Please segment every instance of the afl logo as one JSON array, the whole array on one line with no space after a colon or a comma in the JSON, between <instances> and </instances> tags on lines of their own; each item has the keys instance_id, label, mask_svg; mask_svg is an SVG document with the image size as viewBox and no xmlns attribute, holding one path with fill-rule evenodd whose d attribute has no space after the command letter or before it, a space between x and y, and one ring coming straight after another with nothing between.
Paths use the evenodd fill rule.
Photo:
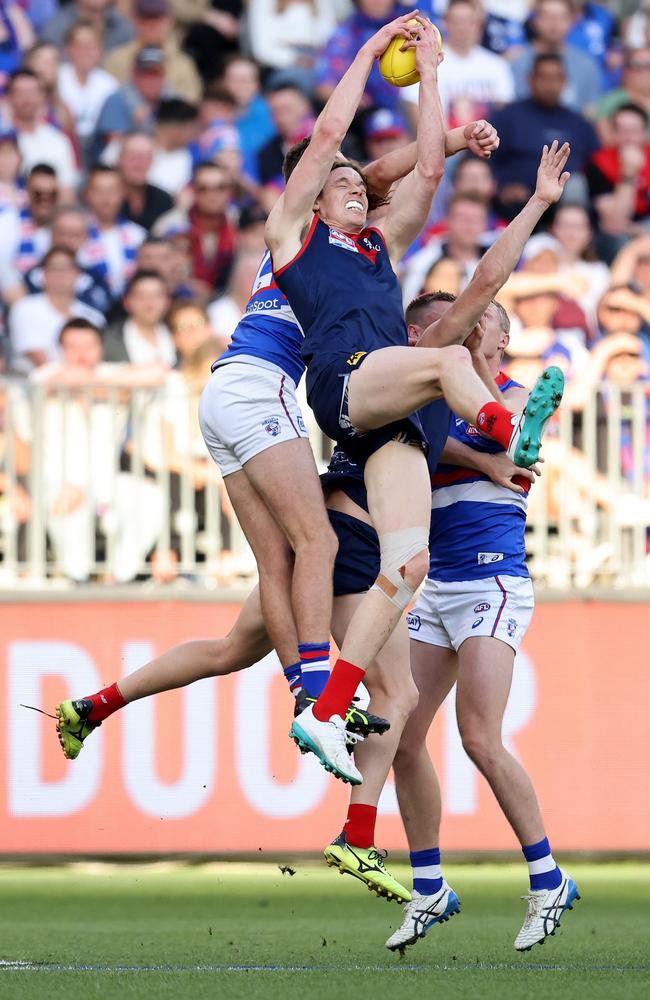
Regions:
<instances>
[{"instance_id":1,"label":"afl logo","mask_svg":"<svg viewBox=\"0 0 650 1000\"><path fill-rule=\"evenodd\" d=\"M477 614L488 611L490 610L491 606L489 603L479 603L473 609L475 614Z\"/></svg>"}]
</instances>

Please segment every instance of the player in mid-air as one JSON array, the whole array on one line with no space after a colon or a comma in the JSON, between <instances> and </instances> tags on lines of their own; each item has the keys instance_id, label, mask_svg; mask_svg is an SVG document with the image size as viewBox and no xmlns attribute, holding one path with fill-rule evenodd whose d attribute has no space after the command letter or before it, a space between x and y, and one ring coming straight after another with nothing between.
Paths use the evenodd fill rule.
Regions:
<instances>
[{"instance_id":1,"label":"player in mid-air","mask_svg":"<svg viewBox=\"0 0 650 1000\"><path fill-rule=\"evenodd\" d=\"M268 251L263 257L244 314L224 355L215 364L201 404L202 426L211 453L221 470L235 510L256 557L260 581L260 598L270 634L290 687L303 707L306 696L317 697L329 675L329 625L331 610L331 570L336 541L328 524L316 469L294 390L305 369L301 356L303 333L287 301L274 280ZM86 734L111 714L139 695L130 678L82 698L64 701L57 707L59 731L66 752L75 757ZM364 168L371 184L381 195L414 167L417 146L413 143L381 158ZM445 133L446 156L468 148L475 154L487 158L498 145L497 133L488 122L481 120ZM360 714L353 705L346 714L347 729L360 734L384 731L386 722ZM169 651L161 665L163 684L167 669L182 677L186 667L185 652ZM295 166L307 146L303 141L291 150L287 161ZM208 655L207 672L213 667Z\"/></svg>"},{"instance_id":2,"label":"player in mid-air","mask_svg":"<svg viewBox=\"0 0 650 1000\"><path fill-rule=\"evenodd\" d=\"M318 701L293 721L292 734L302 748L311 750L337 776L356 784L361 782L360 772L343 754L340 720L367 668L388 638L427 571L430 492L425 456L426 440L415 411L442 393L456 412L506 447L518 465L530 465L538 456L543 428L562 397L555 373L547 373L533 393L534 406L514 417L477 377L457 330L445 349L418 355L408 349L399 287L393 267L422 228L442 172L442 116L437 88L438 38L429 20L418 17L417 38L407 24L409 13L385 26L362 48L319 117L309 145L267 220L266 235L277 283L287 297L303 329L309 402L322 429L363 466L371 518L381 539L381 573L351 620L340 656ZM417 165L394 192L380 229L368 225L369 191L362 170L336 160L337 151L360 102L370 69L392 38L401 36L415 49L420 82ZM550 153L564 183L568 145Z\"/></svg>"},{"instance_id":3,"label":"player in mid-air","mask_svg":"<svg viewBox=\"0 0 650 1000\"><path fill-rule=\"evenodd\" d=\"M441 809L440 787L426 747L426 737L435 714L456 682L456 712L463 746L488 783L522 847L529 868L530 888L526 917L513 946L523 952L556 932L563 914L579 896L575 881L555 864L530 776L503 744L501 729L512 680L515 656L533 614L534 594L525 559L525 526L528 483L498 485L486 471L485 458L499 448L452 413L450 437L433 480L429 576L408 621L411 640L411 666L419 693L419 704L407 723L393 764L400 810L408 837L413 875L413 899L405 905L403 923L385 943L393 951L414 943L453 908L455 895L444 879L440 863L439 836ZM486 383L515 411L525 404L529 392L499 370L509 338L509 320L502 306L488 311L483 332L469 341ZM406 311L412 324L435 308L435 295L417 298Z\"/></svg>"}]
</instances>

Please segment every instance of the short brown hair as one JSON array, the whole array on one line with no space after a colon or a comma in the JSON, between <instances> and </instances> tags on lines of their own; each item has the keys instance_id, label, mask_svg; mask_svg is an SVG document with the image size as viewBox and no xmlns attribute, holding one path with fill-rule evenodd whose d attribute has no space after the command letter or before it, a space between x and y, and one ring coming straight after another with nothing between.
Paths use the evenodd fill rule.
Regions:
<instances>
[{"instance_id":1,"label":"short brown hair","mask_svg":"<svg viewBox=\"0 0 650 1000\"><path fill-rule=\"evenodd\" d=\"M385 198L369 185L367 178L360 164L353 160L347 159L343 161L335 161L332 166L331 171L344 167L350 167L358 173L365 186L368 199L368 210L373 211L388 204L389 200ZM288 150L283 162L283 175L286 184L310 143L312 137L306 137L296 143Z\"/></svg>"},{"instance_id":2,"label":"short brown hair","mask_svg":"<svg viewBox=\"0 0 650 1000\"><path fill-rule=\"evenodd\" d=\"M422 318L422 314L432 303L439 302L454 303L457 297L452 293L440 290L431 292L423 293L415 297L408 305L405 314L406 323L409 324L415 323Z\"/></svg>"}]
</instances>

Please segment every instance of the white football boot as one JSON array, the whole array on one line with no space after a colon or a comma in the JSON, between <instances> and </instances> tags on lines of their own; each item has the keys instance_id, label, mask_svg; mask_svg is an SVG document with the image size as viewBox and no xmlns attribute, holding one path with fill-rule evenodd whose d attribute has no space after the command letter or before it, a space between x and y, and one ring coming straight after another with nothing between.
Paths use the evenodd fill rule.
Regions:
<instances>
[{"instance_id":1,"label":"white football boot","mask_svg":"<svg viewBox=\"0 0 650 1000\"><path fill-rule=\"evenodd\" d=\"M560 923L563 911L573 909L573 903L581 898L576 884L567 873L560 869L562 880L559 886L553 889L544 889L532 891L526 896L520 897L528 902L527 912L523 925L514 942L515 949L519 951L528 951L536 944L543 944L547 936L553 936Z\"/></svg>"},{"instance_id":2,"label":"white football boot","mask_svg":"<svg viewBox=\"0 0 650 1000\"><path fill-rule=\"evenodd\" d=\"M346 731L346 723L340 716L335 715L325 722L316 719L313 713L313 705L310 705L293 720L289 735L296 743L300 749L313 752L326 769L344 782L356 785L362 784L362 775L354 764L346 744L352 739L355 743L364 740L362 736Z\"/></svg>"},{"instance_id":3,"label":"white football boot","mask_svg":"<svg viewBox=\"0 0 650 1000\"><path fill-rule=\"evenodd\" d=\"M424 937L429 929L435 924L445 922L454 915L460 912L460 903L456 894L444 880L441 889L433 895L423 895L414 890L412 894L412 899L404 905L404 918L401 925L386 942L386 947L392 951L400 950L416 943L418 939Z\"/></svg>"}]
</instances>

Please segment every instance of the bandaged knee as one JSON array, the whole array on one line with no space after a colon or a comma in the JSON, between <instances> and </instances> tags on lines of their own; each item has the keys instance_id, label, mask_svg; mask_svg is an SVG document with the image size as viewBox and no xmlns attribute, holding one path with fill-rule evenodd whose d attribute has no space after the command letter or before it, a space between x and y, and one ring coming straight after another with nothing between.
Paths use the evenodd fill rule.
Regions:
<instances>
[{"instance_id":1,"label":"bandaged knee","mask_svg":"<svg viewBox=\"0 0 650 1000\"><path fill-rule=\"evenodd\" d=\"M428 530L423 527L414 527L380 535L380 547L381 551L380 572L373 588L378 590L403 612L413 598L416 588L410 585L404 578L403 571L411 559L420 553L428 550Z\"/></svg>"}]
</instances>

